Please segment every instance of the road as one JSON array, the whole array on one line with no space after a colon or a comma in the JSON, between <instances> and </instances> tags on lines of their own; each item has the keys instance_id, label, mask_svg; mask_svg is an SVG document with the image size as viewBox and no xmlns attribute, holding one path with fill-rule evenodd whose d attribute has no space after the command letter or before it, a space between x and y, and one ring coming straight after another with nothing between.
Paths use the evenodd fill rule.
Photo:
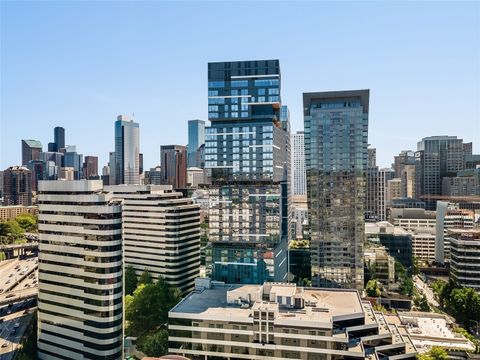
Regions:
<instances>
[{"instance_id":1,"label":"road","mask_svg":"<svg viewBox=\"0 0 480 360\"><path fill-rule=\"evenodd\" d=\"M22 274L27 268L27 271L31 270L34 267L36 267L35 260L34 258L20 260L16 259L12 261L10 261L6 264L0 267L0 293L6 292L15 286L17 282L22 280L24 276Z\"/></svg>"},{"instance_id":2,"label":"road","mask_svg":"<svg viewBox=\"0 0 480 360\"><path fill-rule=\"evenodd\" d=\"M10 309L14 309L12 313L2 317L3 321L0 325L0 360L9 360L13 358L15 352L19 346L22 337L28 325L31 320L32 314L31 310L26 313L26 311L20 309L20 305L16 305Z\"/></svg>"},{"instance_id":3,"label":"road","mask_svg":"<svg viewBox=\"0 0 480 360\"><path fill-rule=\"evenodd\" d=\"M433 306L438 308L440 305L437 300L436 300L433 292L431 288L417 276L414 277L414 282L415 286L420 293L425 295L429 304L433 305Z\"/></svg>"}]
</instances>

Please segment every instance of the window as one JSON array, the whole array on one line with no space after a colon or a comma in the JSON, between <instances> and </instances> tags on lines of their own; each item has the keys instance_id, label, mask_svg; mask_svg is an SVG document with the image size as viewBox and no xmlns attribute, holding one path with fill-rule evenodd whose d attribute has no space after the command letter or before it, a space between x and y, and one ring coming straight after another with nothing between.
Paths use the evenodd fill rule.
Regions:
<instances>
[{"instance_id":1,"label":"window","mask_svg":"<svg viewBox=\"0 0 480 360\"><path fill-rule=\"evenodd\" d=\"M248 85L248 80L233 80L235 81L231 81L231 87L247 87Z\"/></svg>"},{"instance_id":2,"label":"window","mask_svg":"<svg viewBox=\"0 0 480 360\"><path fill-rule=\"evenodd\" d=\"M211 81L213 82L209 82L208 85L209 88L218 88L225 87L225 82L223 81Z\"/></svg>"}]
</instances>

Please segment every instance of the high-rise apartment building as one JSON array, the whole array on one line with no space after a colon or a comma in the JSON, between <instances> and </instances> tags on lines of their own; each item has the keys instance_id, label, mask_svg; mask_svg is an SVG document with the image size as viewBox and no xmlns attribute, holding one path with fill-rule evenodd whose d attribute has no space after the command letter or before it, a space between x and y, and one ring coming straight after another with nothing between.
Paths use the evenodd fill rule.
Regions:
<instances>
[{"instance_id":1,"label":"high-rise apartment building","mask_svg":"<svg viewBox=\"0 0 480 360\"><path fill-rule=\"evenodd\" d=\"M363 268L363 245L365 221L364 217L365 211L368 131L369 90L303 93L305 136L305 151L309 221L311 234L311 242L312 282L313 286L351 288L362 289L364 281Z\"/></svg>"},{"instance_id":2,"label":"high-rise apartment building","mask_svg":"<svg viewBox=\"0 0 480 360\"><path fill-rule=\"evenodd\" d=\"M139 124L133 121L130 117L123 115L118 115L115 124L115 169L114 173L115 177L115 184L139 184L140 182L139 170L140 166L139 161L140 161L139 138Z\"/></svg>"},{"instance_id":3,"label":"high-rise apartment building","mask_svg":"<svg viewBox=\"0 0 480 360\"><path fill-rule=\"evenodd\" d=\"M307 192L306 187L306 177L305 162L304 139L304 131L298 131L297 133L291 135L291 152L292 158L291 162L292 176L291 181L292 191L293 195L306 195Z\"/></svg>"},{"instance_id":4,"label":"high-rise apartment building","mask_svg":"<svg viewBox=\"0 0 480 360\"><path fill-rule=\"evenodd\" d=\"M125 265L133 267L138 277L147 269L153 279L157 281L160 276L169 284L178 287L184 294L194 289L194 278L199 277L200 255L200 210L199 205L193 203L190 198L183 198L181 193L171 191L171 186L139 185L118 185L104 187L105 191L113 194L114 198L123 200L122 214L123 222L123 240Z\"/></svg>"},{"instance_id":5,"label":"high-rise apartment building","mask_svg":"<svg viewBox=\"0 0 480 360\"><path fill-rule=\"evenodd\" d=\"M161 183L165 185L171 185L175 189L182 189L186 188L187 180L187 147L180 145L162 145L160 149L161 163Z\"/></svg>"},{"instance_id":6,"label":"high-rise apartment building","mask_svg":"<svg viewBox=\"0 0 480 360\"><path fill-rule=\"evenodd\" d=\"M187 168L193 167L202 168L201 164L198 160L202 157L198 153L201 147L205 142L205 121L201 120L188 120L188 135L187 158Z\"/></svg>"},{"instance_id":7,"label":"high-rise apartment building","mask_svg":"<svg viewBox=\"0 0 480 360\"><path fill-rule=\"evenodd\" d=\"M394 178L387 181L386 194L386 201L388 205L392 203L394 201L393 200L402 198L402 182L400 178Z\"/></svg>"},{"instance_id":8,"label":"high-rise apartment building","mask_svg":"<svg viewBox=\"0 0 480 360\"><path fill-rule=\"evenodd\" d=\"M102 180L80 181L40 181L39 186L39 249L38 332L38 359L122 359L123 341L122 211L121 204L112 200L112 195L102 191Z\"/></svg>"},{"instance_id":9,"label":"high-rise apartment building","mask_svg":"<svg viewBox=\"0 0 480 360\"><path fill-rule=\"evenodd\" d=\"M410 150L402 150L399 155L395 156L394 157L394 162L393 167L395 174L394 172L394 177L397 178L401 178L404 168L407 165L415 165L415 156L414 151Z\"/></svg>"},{"instance_id":10,"label":"high-rise apartment building","mask_svg":"<svg viewBox=\"0 0 480 360\"><path fill-rule=\"evenodd\" d=\"M22 150L22 165L27 165L29 161L34 160L38 160L42 151L42 145L40 141L34 140L21 140Z\"/></svg>"},{"instance_id":11,"label":"high-rise apartment building","mask_svg":"<svg viewBox=\"0 0 480 360\"><path fill-rule=\"evenodd\" d=\"M3 171L3 204L7 206L10 205L17 205L32 206L32 172L28 168L21 166L12 166Z\"/></svg>"},{"instance_id":12,"label":"high-rise apartment building","mask_svg":"<svg viewBox=\"0 0 480 360\"><path fill-rule=\"evenodd\" d=\"M418 196L417 192L416 177L416 165L409 164L403 166L401 173L402 197L407 198L416 199Z\"/></svg>"},{"instance_id":13,"label":"high-rise apartment building","mask_svg":"<svg viewBox=\"0 0 480 360\"><path fill-rule=\"evenodd\" d=\"M424 138L417 144L417 151L415 155L417 167L417 175L418 187L420 195L428 196L429 195L434 196L442 194L442 178L456 176L458 171L462 170L464 166L464 153L463 140L459 139L455 136L433 136ZM436 202L432 199L425 202L428 209L435 209Z\"/></svg>"},{"instance_id":14,"label":"high-rise apartment building","mask_svg":"<svg viewBox=\"0 0 480 360\"><path fill-rule=\"evenodd\" d=\"M379 169L376 163L376 148L368 148L367 157L367 176L365 217L370 221L382 221L386 220L386 209L387 181L391 179L393 175L393 169Z\"/></svg>"},{"instance_id":15,"label":"high-rise apartment building","mask_svg":"<svg viewBox=\"0 0 480 360\"><path fill-rule=\"evenodd\" d=\"M442 181L442 195L447 196L480 196L480 167L474 169L466 169L458 172L456 177L444 177Z\"/></svg>"},{"instance_id":16,"label":"high-rise apartment building","mask_svg":"<svg viewBox=\"0 0 480 360\"><path fill-rule=\"evenodd\" d=\"M287 252L290 227L290 217L288 199L289 175L289 142L290 138L288 117L281 114L280 82L281 78L278 60L249 61L208 63L208 90L210 126L206 128L205 145L205 167L211 173L209 221L209 239L212 244L211 257L207 260L214 279L234 283L262 283L266 281L285 281L288 270Z\"/></svg>"},{"instance_id":17,"label":"high-rise apartment building","mask_svg":"<svg viewBox=\"0 0 480 360\"><path fill-rule=\"evenodd\" d=\"M98 157L96 156L85 156L85 160L83 164L83 178L85 179L89 179L98 177Z\"/></svg>"}]
</instances>

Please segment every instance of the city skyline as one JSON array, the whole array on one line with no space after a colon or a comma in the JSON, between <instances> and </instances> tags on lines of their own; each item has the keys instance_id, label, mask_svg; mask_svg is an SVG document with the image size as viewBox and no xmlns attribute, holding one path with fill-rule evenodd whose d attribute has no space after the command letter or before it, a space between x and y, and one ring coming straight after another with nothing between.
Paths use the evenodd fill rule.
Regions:
<instances>
[{"instance_id":1,"label":"city skyline","mask_svg":"<svg viewBox=\"0 0 480 360\"><path fill-rule=\"evenodd\" d=\"M113 148L112 132L115 115L136 113L134 119L142 128L141 152L145 154L145 168L155 167L160 161L159 146L174 143L187 145L187 120L194 118L207 120L205 82L208 61L277 58L282 62L283 102L291 109L292 133L303 130L301 97L303 92L369 88L371 92L369 143L377 149L379 167L391 166L394 156L402 150L415 150L417 142L424 137L439 135L455 135L467 142L477 140L479 132L479 59L478 44L479 32L478 3L438 3L433 7L426 4L348 4L373 20L359 28L360 40L356 41L351 32L335 27L335 37L323 38L318 47L310 47L311 40L330 30L336 21L357 23L355 11L343 13L347 4L310 3L299 8L283 2L272 8L266 3L255 4L260 13L265 7L280 17L290 15L295 26L279 29L278 42L255 45L249 39L254 31L245 26L246 36L230 47L227 40L224 47L208 47L214 28L222 24L229 28L252 20L239 19L227 14L248 9L248 4L198 4L144 3L134 8L128 3L103 4L97 3L84 4L72 3L69 7L47 3L26 5L2 2L2 89L1 108L1 135L0 166L20 165L20 139L41 140L45 151L54 126L64 126L68 144L75 144L80 153L99 156L99 168L108 163L108 154ZM188 78L189 107L180 107L180 97ZM153 30L148 27L152 20L151 14L158 14L160 20L165 16L167 21ZM134 31L111 25L127 18L136 26ZM175 31L177 42L168 41L164 34ZM37 16L46 18L41 28L36 28ZM398 26L408 16L410 27ZM158 49L152 49L150 42L154 39L159 43ZM93 127L97 129L84 136L83 129ZM61 35L54 32L58 26L65 26ZM215 19L207 12L215 6ZM343 66L345 61L357 65L350 68ZM78 15L84 19L81 24L72 17ZM376 34L378 26L385 30L385 34ZM204 20L193 19L193 15L203 15ZM197 56L182 56L193 50ZM463 119L461 126L451 119ZM49 39L50 47L44 45L43 39ZM203 28L193 34L190 28ZM120 57L110 55L122 50ZM96 16L86 16L95 9ZM96 30L104 31L98 39ZM476 143L473 153L480 152ZM30 106L23 106L26 98ZM301 39L300 34L311 34Z\"/></svg>"}]
</instances>

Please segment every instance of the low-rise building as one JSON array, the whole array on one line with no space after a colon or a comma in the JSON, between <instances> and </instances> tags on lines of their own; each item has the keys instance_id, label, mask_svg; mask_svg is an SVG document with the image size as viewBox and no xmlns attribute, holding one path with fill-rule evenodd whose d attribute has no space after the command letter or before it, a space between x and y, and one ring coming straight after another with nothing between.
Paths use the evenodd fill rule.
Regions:
<instances>
[{"instance_id":1,"label":"low-rise building","mask_svg":"<svg viewBox=\"0 0 480 360\"><path fill-rule=\"evenodd\" d=\"M413 256L422 262L426 263L430 263L435 261L435 245L436 233L434 228L428 229L420 229L408 231L412 234L412 244Z\"/></svg>"},{"instance_id":2,"label":"low-rise building","mask_svg":"<svg viewBox=\"0 0 480 360\"><path fill-rule=\"evenodd\" d=\"M38 210L37 206L36 206L11 205L13 206L0 206L0 221L7 221L16 218L18 215L28 213L33 215L37 215L38 211Z\"/></svg>"},{"instance_id":3,"label":"low-rise building","mask_svg":"<svg viewBox=\"0 0 480 360\"><path fill-rule=\"evenodd\" d=\"M287 358L307 360L320 359L415 359L416 350L408 336L402 336L395 326L389 326L382 314L374 311L369 302L362 302L357 290L307 288L285 283L265 283L261 285L227 285L221 282L214 282L209 279L197 279L195 290L169 311L169 353L182 355L192 359L235 359L278 360Z\"/></svg>"},{"instance_id":4,"label":"low-rise building","mask_svg":"<svg viewBox=\"0 0 480 360\"><path fill-rule=\"evenodd\" d=\"M383 246L378 246L374 246L366 247L364 253L365 263L369 272L371 277L373 276L376 279L381 282L384 286L388 287L395 282L395 259L390 255L388 253L387 249Z\"/></svg>"},{"instance_id":5,"label":"low-rise building","mask_svg":"<svg viewBox=\"0 0 480 360\"><path fill-rule=\"evenodd\" d=\"M390 222L396 226L401 227L407 230L428 229L434 229L436 225L436 211L428 211L424 209L418 208L395 208L390 210Z\"/></svg>"}]
</instances>

